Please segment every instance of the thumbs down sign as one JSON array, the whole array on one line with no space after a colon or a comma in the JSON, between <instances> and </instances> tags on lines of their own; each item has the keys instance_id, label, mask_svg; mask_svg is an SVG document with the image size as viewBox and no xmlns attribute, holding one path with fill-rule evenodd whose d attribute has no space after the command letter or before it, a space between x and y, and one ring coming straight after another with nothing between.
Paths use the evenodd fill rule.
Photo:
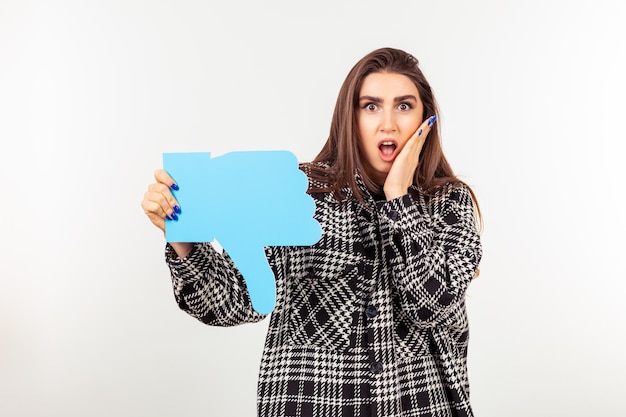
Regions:
<instances>
[{"instance_id":1,"label":"thumbs down sign","mask_svg":"<svg viewBox=\"0 0 626 417\"><path fill-rule=\"evenodd\" d=\"M179 186L179 191L172 191L181 209L179 221L166 221L166 241L171 242L209 242L216 239L232 259L245 280L253 307L258 313L267 314L274 309L276 298L276 286L274 276L265 256L264 246L307 246L315 244L321 238L321 227L313 217L315 210L315 202L307 193L308 179L298 167L298 161L294 154L288 151L246 151L229 153L213 158L206 152L176 153L163 153L163 167Z\"/></svg>"}]
</instances>

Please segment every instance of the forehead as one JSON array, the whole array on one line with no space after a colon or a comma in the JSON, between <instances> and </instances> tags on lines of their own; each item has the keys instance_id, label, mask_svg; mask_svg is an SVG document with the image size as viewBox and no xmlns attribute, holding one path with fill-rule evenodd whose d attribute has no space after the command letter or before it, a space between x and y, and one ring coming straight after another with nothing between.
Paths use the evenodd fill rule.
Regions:
<instances>
[{"instance_id":1,"label":"forehead","mask_svg":"<svg viewBox=\"0 0 626 417\"><path fill-rule=\"evenodd\" d=\"M417 88L411 79L404 75L396 73L373 73L366 76L363 81L359 94L361 96L365 95L384 98L385 97L396 97L406 95L413 95L419 98L419 94Z\"/></svg>"}]
</instances>

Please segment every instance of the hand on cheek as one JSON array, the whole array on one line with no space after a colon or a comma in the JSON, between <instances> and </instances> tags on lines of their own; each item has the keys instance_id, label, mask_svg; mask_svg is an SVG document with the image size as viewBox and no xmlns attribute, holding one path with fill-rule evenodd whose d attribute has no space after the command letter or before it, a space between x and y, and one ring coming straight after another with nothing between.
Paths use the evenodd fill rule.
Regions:
<instances>
[{"instance_id":1,"label":"hand on cheek","mask_svg":"<svg viewBox=\"0 0 626 417\"><path fill-rule=\"evenodd\" d=\"M395 159L386 178L383 188L387 200L391 200L406 194L413 181L415 171L419 163L419 157L427 136L438 116L434 115L423 122L412 136L408 140L401 151Z\"/></svg>"}]
</instances>

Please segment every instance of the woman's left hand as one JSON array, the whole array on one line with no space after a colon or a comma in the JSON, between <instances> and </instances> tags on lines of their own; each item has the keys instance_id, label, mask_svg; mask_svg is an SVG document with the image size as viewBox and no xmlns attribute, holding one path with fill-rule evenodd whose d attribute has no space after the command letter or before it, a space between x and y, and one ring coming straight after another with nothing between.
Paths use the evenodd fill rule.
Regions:
<instances>
[{"instance_id":1,"label":"woman's left hand","mask_svg":"<svg viewBox=\"0 0 626 417\"><path fill-rule=\"evenodd\" d=\"M428 134L437 117L438 116L434 115L423 122L412 136L411 136L395 159L386 178L383 188L387 200L391 200L406 194L408 189L413 182L414 177L419 161L419 156Z\"/></svg>"}]
</instances>

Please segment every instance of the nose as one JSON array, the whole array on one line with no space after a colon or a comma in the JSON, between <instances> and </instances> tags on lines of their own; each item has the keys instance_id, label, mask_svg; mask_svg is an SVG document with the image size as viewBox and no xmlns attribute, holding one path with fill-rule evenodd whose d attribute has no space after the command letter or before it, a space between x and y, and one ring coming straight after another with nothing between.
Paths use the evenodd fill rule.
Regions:
<instances>
[{"instance_id":1,"label":"nose","mask_svg":"<svg viewBox=\"0 0 626 417\"><path fill-rule=\"evenodd\" d=\"M387 110L382 112L382 118L381 123L380 130L384 132L392 132L396 130L396 124L395 115L392 110Z\"/></svg>"}]
</instances>

